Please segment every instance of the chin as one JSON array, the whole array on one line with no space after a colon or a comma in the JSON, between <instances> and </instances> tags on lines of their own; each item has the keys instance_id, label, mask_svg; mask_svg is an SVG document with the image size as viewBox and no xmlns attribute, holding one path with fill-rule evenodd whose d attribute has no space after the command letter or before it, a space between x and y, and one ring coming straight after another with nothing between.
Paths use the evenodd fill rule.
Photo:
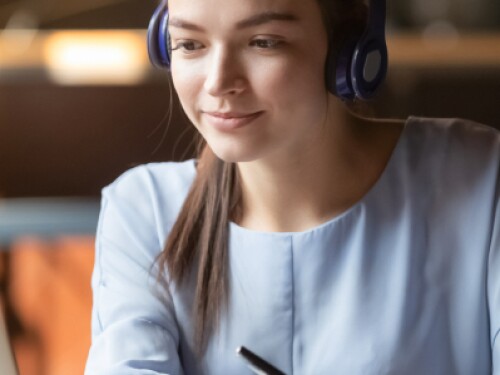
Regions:
<instances>
[{"instance_id":1,"label":"chin","mask_svg":"<svg viewBox=\"0 0 500 375\"><path fill-rule=\"evenodd\" d=\"M240 153L214 152L217 157L225 162L230 163L249 162L255 160L256 158L247 155L243 155Z\"/></svg>"},{"instance_id":2,"label":"chin","mask_svg":"<svg viewBox=\"0 0 500 375\"><path fill-rule=\"evenodd\" d=\"M225 162L232 163L245 162L249 162L258 159L258 154L257 150L245 150L241 148L235 147L230 148L226 147L218 147L210 145L210 147L214 153L217 157Z\"/></svg>"}]
</instances>

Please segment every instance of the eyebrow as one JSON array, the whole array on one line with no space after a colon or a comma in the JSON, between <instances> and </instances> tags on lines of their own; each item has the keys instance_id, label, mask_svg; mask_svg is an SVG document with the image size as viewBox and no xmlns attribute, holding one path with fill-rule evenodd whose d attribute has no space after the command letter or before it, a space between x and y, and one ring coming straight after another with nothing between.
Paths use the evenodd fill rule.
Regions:
<instances>
[{"instance_id":1,"label":"eyebrow","mask_svg":"<svg viewBox=\"0 0 500 375\"><path fill-rule=\"evenodd\" d=\"M289 13L282 13L269 11L257 14L236 23L236 29L242 29L256 26L264 24L270 22L274 21L278 21L295 22L299 20L297 16L293 14ZM205 31L202 27L182 19L174 17L171 17L168 22L169 26L191 30L196 31Z\"/></svg>"},{"instance_id":2,"label":"eyebrow","mask_svg":"<svg viewBox=\"0 0 500 375\"><path fill-rule=\"evenodd\" d=\"M244 20L240 21L236 24L236 29L241 29L256 26L267 23L273 21L283 21L294 22L298 21L298 17L296 15L289 13L283 13L273 12L269 11L271 12L266 12L254 15Z\"/></svg>"}]
</instances>

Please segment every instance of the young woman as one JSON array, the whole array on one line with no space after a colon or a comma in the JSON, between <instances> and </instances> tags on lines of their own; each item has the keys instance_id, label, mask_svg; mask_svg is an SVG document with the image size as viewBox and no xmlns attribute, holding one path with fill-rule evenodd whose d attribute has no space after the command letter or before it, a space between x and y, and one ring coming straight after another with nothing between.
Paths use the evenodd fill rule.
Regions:
<instances>
[{"instance_id":1,"label":"young woman","mask_svg":"<svg viewBox=\"0 0 500 375\"><path fill-rule=\"evenodd\" d=\"M500 344L495 342L500 328L500 211L499 202L500 138L498 131L467 121L409 117L406 121L377 121L353 116L327 82L332 60L341 59L343 48L365 28L366 10L361 0L168 0L171 78L184 110L205 141L198 159L179 163L150 164L130 170L103 191L103 205L97 234L92 339L86 374L249 374L247 366L235 355L235 348L244 345L288 374L500 374Z\"/></svg>"}]
</instances>

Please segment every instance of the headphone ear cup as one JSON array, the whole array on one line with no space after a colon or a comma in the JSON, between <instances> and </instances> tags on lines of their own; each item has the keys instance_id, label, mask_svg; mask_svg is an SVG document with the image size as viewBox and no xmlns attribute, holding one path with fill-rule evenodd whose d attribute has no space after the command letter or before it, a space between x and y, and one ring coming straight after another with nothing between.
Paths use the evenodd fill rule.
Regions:
<instances>
[{"instance_id":1,"label":"headphone ear cup","mask_svg":"<svg viewBox=\"0 0 500 375\"><path fill-rule=\"evenodd\" d=\"M329 91L343 100L352 101L355 97L352 86L351 73L351 63L354 49L356 45L356 39L351 37L348 41L344 42L340 50L331 45L328 51L326 66L326 84Z\"/></svg>"},{"instance_id":2,"label":"headphone ear cup","mask_svg":"<svg viewBox=\"0 0 500 375\"><path fill-rule=\"evenodd\" d=\"M388 64L387 48L385 43L385 39L381 41L377 38L367 40L366 35L359 38L352 38L344 44L337 56L335 55L333 47L329 49L326 66L326 83L329 91L343 100L347 101L351 101L357 98L364 100L371 99L383 82L386 76Z\"/></svg>"},{"instance_id":3,"label":"headphone ear cup","mask_svg":"<svg viewBox=\"0 0 500 375\"><path fill-rule=\"evenodd\" d=\"M355 49L350 67L352 87L354 91L355 96L363 100L371 99L382 84L386 76L388 65L388 55L385 40L369 35L364 35L358 43Z\"/></svg>"},{"instance_id":4,"label":"headphone ear cup","mask_svg":"<svg viewBox=\"0 0 500 375\"><path fill-rule=\"evenodd\" d=\"M163 3L157 7L149 23L147 36L148 52L149 58L154 67L170 69L170 52L171 48L170 43L170 38L168 34L168 8L166 3Z\"/></svg>"}]
</instances>

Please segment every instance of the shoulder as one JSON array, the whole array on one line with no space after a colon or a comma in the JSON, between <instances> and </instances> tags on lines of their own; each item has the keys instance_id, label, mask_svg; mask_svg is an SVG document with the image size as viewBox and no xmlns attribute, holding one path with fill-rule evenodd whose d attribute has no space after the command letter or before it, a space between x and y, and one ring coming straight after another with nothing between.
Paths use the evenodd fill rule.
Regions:
<instances>
[{"instance_id":1,"label":"shoulder","mask_svg":"<svg viewBox=\"0 0 500 375\"><path fill-rule=\"evenodd\" d=\"M500 160L500 132L496 129L472 121L460 119L442 119L411 117L407 121L392 161L396 168L390 169L395 173L391 176L398 181L397 187L404 187L403 191L412 196L443 207L447 201L453 211L457 207L467 208L468 211L474 210L488 212L498 198L497 188L499 184Z\"/></svg>"},{"instance_id":2,"label":"shoulder","mask_svg":"<svg viewBox=\"0 0 500 375\"><path fill-rule=\"evenodd\" d=\"M194 159L181 162L173 162L151 163L137 166L128 170L122 174L113 182L102 190L106 194L134 197L136 199L141 197L146 198L151 195L158 195L166 192L182 194L187 192L192 182L195 172L195 168Z\"/></svg>"},{"instance_id":3,"label":"shoulder","mask_svg":"<svg viewBox=\"0 0 500 375\"><path fill-rule=\"evenodd\" d=\"M452 147L460 147L462 151L479 151L484 152L489 150L497 153L500 148L500 131L492 127L488 126L469 120L457 118L438 118L410 117L407 122L407 127L413 140L418 142L425 141L426 143Z\"/></svg>"},{"instance_id":4,"label":"shoulder","mask_svg":"<svg viewBox=\"0 0 500 375\"><path fill-rule=\"evenodd\" d=\"M457 168L463 170L487 171L497 174L500 160L500 130L469 120L454 118L443 118L439 119L433 118L411 117L407 121L404 133L403 145L407 154L415 166L424 165L431 163L435 168Z\"/></svg>"},{"instance_id":5,"label":"shoulder","mask_svg":"<svg viewBox=\"0 0 500 375\"><path fill-rule=\"evenodd\" d=\"M421 197L423 193L433 202L444 210L445 201L449 203L451 211L455 212L458 207L467 208L467 212L490 212L498 199L498 192L500 165L500 133L497 129L468 120L460 119L440 119L412 117L407 121L400 145L397 163L401 183L408 187L408 191L414 192Z\"/></svg>"},{"instance_id":6,"label":"shoulder","mask_svg":"<svg viewBox=\"0 0 500 375\"><path fill-rule=\"evenodd\" d=\"M102 202L99 228L108 232L114 228L121 227L130 231L139 232L148 237L155 237L160 246L165 239L169 229L174 223L188 193L196 173L195 161L191 159L183 162L175 162L153 163L142 165L132 168L121 175L112 183L104 188L102 192Z\"/></svg>"}]
</instances>

